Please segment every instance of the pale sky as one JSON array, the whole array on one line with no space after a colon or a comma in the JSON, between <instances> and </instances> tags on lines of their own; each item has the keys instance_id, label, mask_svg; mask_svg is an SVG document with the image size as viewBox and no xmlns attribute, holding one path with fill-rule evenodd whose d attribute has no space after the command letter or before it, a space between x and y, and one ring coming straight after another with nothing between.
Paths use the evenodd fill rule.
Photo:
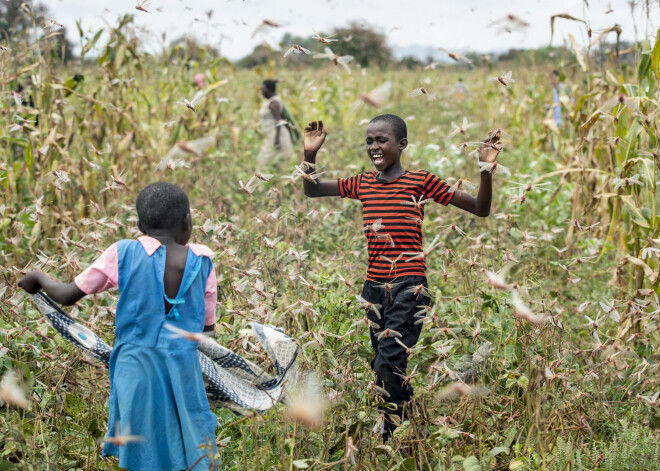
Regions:
<instances>
[{"instance_id":1,"label":"pale sky","mask_svg":"<svg viewBox=\"0 0 660 471\"><path fill-rule=\"evenodd\" d=\"M395 49L412 45L443 47L450 50L468 50L478 52L504 51L513 48L533 48L550 44L550 15L564 12L588 20L594 32L618 24L623 28L622 39L631 41L648 33L654 35L660 25L660 8L656 0L650 0L652 22L646 20L640 0L633 14L627 0L588 0L589 7L581 0L511 0L498 2L483 0L306 0L200 0L185 2L178 0L151 0L146 13L135 10L136 0L42 0L54 19L67 27L69 39L80 49L76 20L81 20L85 32L116 24L118 16L127 13L135 14L135 24L152 33L143 35L146 51L159 52L163 44L161 33L167 31L167 42L184 34L191 34L218 48L223 55L234 60L249 54L255 46L264 41L276 47L284 32L311 37L313 28L326 35L333 27L346 25L352 20L364 22L387 35L389 45ZM588 42L584 25L558 18L552 45L562 45L568 33L572 33L582 46ZM511 13L530 24L524 31L500 32L491 23L504 17ZM252 38L253 31L265 18L283 25ZM205 12L212 9L213 14L209 22Z\"/></svg>"}]
</instances>

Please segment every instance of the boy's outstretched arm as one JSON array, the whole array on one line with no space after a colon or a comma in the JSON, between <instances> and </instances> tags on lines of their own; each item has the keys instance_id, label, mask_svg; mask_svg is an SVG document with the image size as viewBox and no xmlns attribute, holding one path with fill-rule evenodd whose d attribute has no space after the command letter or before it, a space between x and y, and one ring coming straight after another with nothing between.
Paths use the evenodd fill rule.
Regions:
<instances>
[{"instance_id":1,"label":"boy's outstretched arm","mask_svg":"<svg viewBox=\"0 0 660 471\"><path fill-rule=\"evenodd\" d=\"M487 171L481 171L481 182L477 197L475 197L459 190L454 195L450 201L451 204L459 208L481 217L487 217L490 213L490 209L492 197L492 174ZM479 161L493 163L499 153L499 146L486 144L479 149Z\"/></svg>"},{"instance_id":2,"label":"boy's outstretched arm","mask_svg":"<svg viewBox=\"0 0 660 471\"><path fill-rule=\"evenodd\" d=\"M305 178L303 180L303 186L304 194L309 197L340 196L339 185L338 180L334 180L321 182L315 174L316 170L316 154L324 143L327 133L323 126L322 121L310 121L304 130L304 138L303 142L304 150L304 161L310 165L306 166L305 172L313 177L313 182Z\"/></svg>"},{"instance_id":3,"label":"boy's outstretched arm","mask_svg":"<svg viewBox=\"0 0 660 471\"><path fill-rule=\"evenodd\" d=\"M18 286L31 294L35 294L41 289L51 298L58 303L67 306L74 304L86 295L75 283L65 284L54 281L42 272L35 271L31 271L18 281Z\"/></svg>"}]
</instances>

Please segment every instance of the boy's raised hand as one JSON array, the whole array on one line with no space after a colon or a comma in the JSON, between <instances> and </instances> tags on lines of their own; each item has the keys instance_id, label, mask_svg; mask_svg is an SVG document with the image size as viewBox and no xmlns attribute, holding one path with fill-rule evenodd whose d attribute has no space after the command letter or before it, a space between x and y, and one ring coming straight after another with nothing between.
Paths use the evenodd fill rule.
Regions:
<instances>
[{"instance_id":1,"label":"boy's raised hand","mask_svg":"<svg viewBox=\"0 0 660 471\"><path fill-rule=\"evenodd\" d=\"M323 126L322 121L310 121L304 130L304 137L303 144L305 153L310 153L314 154L318 152L325 140L327 132Z\"/></svg>"},{"instance_id":2,"label":"boy's raised hand","mask_svg":"<svg viewBox=\"0 0 660 471\"><path fill-rule=\"evenodd\" d=\"M482 145L479 149L479 161L491 163L495 161L498 155L502 148L500 141L500 129L490 132L486 138L482 141Z\"/></svg>"}]
</instances>

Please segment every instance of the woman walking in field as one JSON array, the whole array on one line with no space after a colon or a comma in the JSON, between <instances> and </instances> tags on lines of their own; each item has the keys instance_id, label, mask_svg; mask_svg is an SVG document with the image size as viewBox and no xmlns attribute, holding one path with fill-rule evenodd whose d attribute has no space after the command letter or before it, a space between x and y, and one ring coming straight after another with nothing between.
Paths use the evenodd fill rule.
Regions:
<instances>
[{"instance_id":1,"label":"woman walking in field","mask_svg":"<svg viewBox=\"0 0 660 471\"><path fill-rule=\"evenodd\" d=\"M293 148L290 133L283 119L282 114L284 107L282 100L276 93L276 80L268 79L263 81L261 91L262 95L266 99L263 103L259 111L259 115L263 131L265 138L257 158L258 165L262 166L270 162L276 154L280 154L287 158L293 154Z\"/></svg>"}]
</instances>

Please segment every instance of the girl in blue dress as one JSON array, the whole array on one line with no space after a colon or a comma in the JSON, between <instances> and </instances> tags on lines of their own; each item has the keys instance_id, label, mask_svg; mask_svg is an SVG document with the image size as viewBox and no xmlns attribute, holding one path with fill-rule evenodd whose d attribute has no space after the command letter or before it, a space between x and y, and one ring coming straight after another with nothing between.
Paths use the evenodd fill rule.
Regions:
<instances>
[{"instance_id":1,"label":"girl in blue dress","mask_svg":"<svg viewBox=\"0 0 660 471\"><path fill-rule=\"evenodd\" d=\"M108 430L103 449L103 456L117 456L121 468L139 471L176 471L189 468L196 464L195 469L208 469L213 466L206 454L216 455L215 432L218 417L210 410L205 391L197 350L197 343L180 337L174 338L166 323L190 332L214 331L217 292L216 279L211 260L212 253L207 246L187 243L193 230L188 198L182 190L172 184L160 182L149 185L142 190L137 199L138 227L145 235L135 240L121 240L110 247L71 284L56 283L41 272L30 272L18 282L29 294L42 290L55 301L65 305L73 304L86 295L100 292L113 287L121 292L116 311L116 339L110 359L110 392Z\"/></svg>"}]
</instances>

